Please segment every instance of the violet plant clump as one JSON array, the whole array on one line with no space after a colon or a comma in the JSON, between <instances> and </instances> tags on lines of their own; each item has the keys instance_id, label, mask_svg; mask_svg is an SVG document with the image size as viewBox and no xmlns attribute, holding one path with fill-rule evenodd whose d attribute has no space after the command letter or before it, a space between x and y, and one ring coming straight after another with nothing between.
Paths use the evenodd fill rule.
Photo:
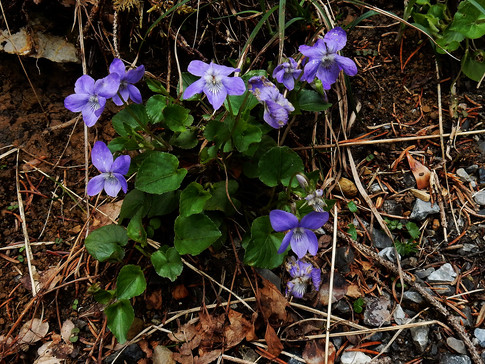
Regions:
<instances>
[{"instance_id":1,"label":"violet plant clump","mask_svg":"<svg viewBox=\"0 0 485 364\"><path fill-rule=\"evenodd\" d=\"M286 295L292 295L297 298L303 298L303 297L307 290L308 284L312 283L313 289L318 290L321 282L321 273L320 269L314 267L311 263L305 262L301 260L296 260L295 257L291 256L286 263L286 269L290 275L292 279L287 282Z\"/></svg>"},{"instance_id":2,"label":"violet plant clump","mask_svg":"<svg viewBox=\"0 0 485 364\"><path fill-rule=\"evenodd\" d=\"M304 68L304 73L301 79L310 83L317 77L322 83L324 89L329 90L334 82L335 83L341 70L343 70L347 75L352 76L357 75L357 67L354 61L347 57L342 56L336 53L343 48L347 41L347 34L342 28L336 27L325 34L324 38L318 40L313 46L301 45L298 50L309 59Z\"/></svg>"},{"instance_id":3,"label":"violet plant clump","mask_svg":"<svg viewBox=\"0 0 485 364\"><path fill-rule=\"evenodd\" d=\"M120 106L127 102L130 98L134 102L138 104L142 103L142 97L140 92L138 88L134 84L141 80L145 72L145 69L143 65L138 66L137 68L126 71L124 63L119 58L115 58L109 66L109 70L110 74L118 74L120 81L118 92L112 98L113 102L118 106Z\"/></svg>"},{"instance_id":4,"label":"violet plant clump","mask_svg":"<svg viewBox=\"0 0 485 364\"><path fill-rule=\"evenodd\" d=\"M297 255L299 259L303 258L307 252L312 255L316 255L318 250L318 241L315 234L312 230L318 229L324 225L329 219L329 212L311 212L303 217L301 221L294 215L288 212L281 210L272 210L269 214L271 225L275 231L280 232L289 230L286 234L278 251L279 254L284 253L290 244L292 251Z\"/></svg>"},{"instance_id":5,"label":"violet plant clump","mask_svg":"<svg viewBox=\"0 0 485 364\"><path fill-rule=\"evenodd\" d=\"M106 104L106 100L116 95L120 85L120 76L116 73L112 73L106 77L95 81L90 75L83 75L75 82L75 93L67 96L64 102L64 106L69 110L73 112L82 112L83 120L88 127L94 126L102 113Z\"/></svg>"},{"instance_id":6,"label":"violet plant clump","mask_svg":"<svg viewBox=\"0 0 485 364\"><path fill-rule=\"evenodd\" d=\"M209 64L201 61L195 60L190 62L188 69L190 73L201 78L188 86L183 95L183 99L188 99L197 94L203 92L207 97L209 103L213 106L214 110L218 110L222 105L228 95L241 95L246 91L246 87L241 77L228 77L231 73L240 71L240 69L219 65L212 62Z\"/></svg>"},{"instance_id":7,"label":"violet plant clump","mask_svg":"<svg viewBox=\"0 0 485 364\"><path fill-rule=\"evenodd\" d=\"M127 174L130 166L131 158L127 155L122 155L113 160L113 156L111 152L104 142L98 140L93 147L91 155L93 165L98 169L101 174L92 178L87 185L87 193L90 197L96 195L104 189L109 196L116 197L121 189L125 194L127 191L127 182L124 176Z\"/></svg>"},{"instance_id":8,"label":"violet plant clump","mask_svg":"<svg viewBox=\"0 0 485 364\"><path fill-rule=\"evenodd\" d=\"M250 91L264 106L263 120L275 129L279 129L287 124L290 113L296 109L293 106L279 91L273 83L263 76L254 76L248 82Z\"/></svg>"}]
</instances>

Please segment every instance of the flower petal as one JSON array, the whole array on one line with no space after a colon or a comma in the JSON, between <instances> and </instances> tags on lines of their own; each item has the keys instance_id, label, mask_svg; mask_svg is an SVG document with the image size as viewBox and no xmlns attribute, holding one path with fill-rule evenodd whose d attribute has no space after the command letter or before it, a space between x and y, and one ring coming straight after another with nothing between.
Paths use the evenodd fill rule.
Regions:
<instances>
[{"instance_id":1,"label":"flower petal","mask_svg":"<svg viewBox=\"0 0 485 364\"><path fill-rule=\"evenodd\" d=\"M295 254L296 254L299 259L303 258L309 249L309 248L311 241L309 240L309 236L307 232L312 233L315 238L316 241L316 237L312 231L304 229L305 230L301 233L297 234L293 234L293 236L290 242L291 248Z\"/></svg>"},{"instance_id":2,"label":"flower petal","mask_svg":"<svg viewBox=\"0 0 485 364\"><path fill-rule=\"evenodd\" d=\"M125 175L128 173L131 161L131 159L129 155L122 155L116 158L111 166L111 172L116 173L123 175Z\"/></svg>"},{"instance_id":3,"label":"flower petal","mask_svg":"<svg viewBox=\"0 0 485 364\"><path fill-rule=\"evenodd\" d=\"M327 50L327 46L324 40L319 38L313 46L301 45L299 48L299 50L302 54L311 59L320 59L325 55L328 53Z\"/></svg>"},{"instance_id":4,"label":"flower petal","mask_svg":"<svg viewBox=\"0 0 485 364\"><path fill-rule=\"evenodd\" d=\"M145 68L144 65L141 65L134 69L132 69L127 71L125 77L122 79L127 82L131 84L138 83L136 82L140 81L143 76L145 72Z\"/></svg>"},{"instance_id":5,"label":"flower petal","mask_svg":"<svg viewBox=\"0 0 485 364\"><path fill-rule=\"evenodd\" d=\"M101 192L102 191L104 186L105 180L104 176L102 174L92 178L88 183L87 186L87 194L90 196L94 196Z\"/></svg>"},{"instance_id":6,"label":"flower petal","mask_svg":"<svg viewBox=\"0 0 485 364\"><path fill-rule=\"evenodd\" d=\"M204 89L205 82L203 78L201 78L193 83L187 87L182 97L185 100L190 98L196 94L203 92L203 87Z\"/></svg>"},{"instance_id":7,"label":"flower petal","mask_svg":"<svg viewBox=\"0 0 485 364\"><path fill-rule=\"evenodd\" d=\"M335 55L335 60L340 68L344 71L347 75L352 76L356 75L358 71L357 67L354 61L350 58L338 55Z\"/></svg>"},{"instance_id":8,"label":"flower petal","mask_svg":"<svg viewBox=\"0 0 485 364\"><path fill-rule=\"evenodd\" d=\"M67 96L64 101L64 104L65 108L73 112L77 112L81 111L85 107L89 100L90 95L88 94L74 94Z\"/></svg>"},{"instance_id":9,"label":"flower petal","mask_svg":"<svg viewBox=\"0 0 485 364\"><path fill-rule=\"evenodd\" d=\"M214 110L218 110L222 105L227 96L227 92L225 87L223 86L218 90L215 92L211 92L209 88L208 88L206 84L204 84L204 90L203 90L210 104L213 106Z\"/></svg>"},{"instance_id":10,"label":"flower petal","mask_svg":"<svg viewBox=\"0 0 485 364\"><path fill-rule=\"evenodd\" d=\"M283 239L279 249L278 249L277 253L280 254L284 253L287 249L293 236L293 231L289 231L285 236Z\"/></svg>"},{"instance_id":11,"label":"flower petal","mask_svg":"<svg viewBox=\"0 0 485 364\"><path fill-rule=\"evenodd\" d=\"M240 69L238 69L221 65L216 64L212 62L211 61L210 67L212 67L212 69L216 71L216 73L221 75L224 76L229 76L231 73L240 71Z\"/></svg>"},{"instance_id":12,"label":"flower petal","mask_svg":"<svg viewBox=\"0 0 485 364\"><path fill-rule=\"evenodd\" d=\"M294 79L292 74L285 74L281 83L290 91L294 89L295 79Z\"/></svg>"},{"instance_id":13,"label":"flower petal","mask_svg":"<svg viewBox=\"0 0 485 364\"><path fill-rule=\"evenodd\" d=\"M107 98L113 97L117 92L119 88L120 84L120 76L116 73L112 73L102 79L96 81L95 86L95 91L97 95Z\"/></svg>"},{"instance_id":14,"label":"flower petal","mask_svg":"<svg viewBox=\"0 0 485 364\"><path fill-rule=\"evenodd\" d=\"M298 279L292 281L288 283L288 288L293 296L297 298L303 298L303 297L306 292L307 287L305 283ZM290 290L290 284L291 283L292 283L291 288Z\"/></svg>"},{"instance_id":15,"label":"flower petal","mask_svg":"<svg viewBox=\"0 0 485 364\"><path fill-rule=\"evenodd\" d=\"M340 72L340 68L339 68L337 63L333 62L327 67L320 66L317 71L317 76L320 80L322 82L323 86L326 90L330 89L332 84L336 82L337 79Z\"/></svg>"},{"instance_id":16,"label":"flower petal","mask_svg":"<svg viewBox=\"0 0 485 364\"><path fill-rule=\"evenodd\" d=\"M280 232L292 229L298 226L298 219L292 214L288 212L281 210L272 210L269 214L270 221L272 226L275 231Z\"/></svg>"},{"instance_id":17,"label":"flower petal","mask_svg":"<svg viewBox=\"0 0 485 364\"><path fill-rule=\"evenodd\" d=\"M199 60L194 60L189 63L188 68L188 72L199 77L204 75L209 68L209 64L206 63Z\"/></svg>"},{"instance_id":18,"label":"flower petal","mask_svg":"<svg viewBox=\"0 0 485 364\"><path fill-rule=\"evenodd\" d=\"M268 124L274 128L278 129L284 126L288 121L288 110L281 105L271 100L266 101L267 108L267 112L264 113L263 118Z\"/></svg>"},{"instance_id":19,"label":"flower petal","mask_svg":"<svg viewBox=\"0 0 485 364\"><path fill-rule=\"evenodd\" d=\"M110 172L113 164L113 157L111 152L105 143L101 141L97 141L92 148L91 157L93 165L101 172L104 173Z\"/></svg>"},{"instance_id":20,"label":"flower petal","mask_svg":"<svg viewBox=\"0 0 485 364\"><path fill-rule=\"evenodd\" d=\"M122 100L118 94L115 94L112 98L112 100L117 106L121 106L124 104ZM123 99L127 100L129 95L126 88L122 89L120 87L119 94L121 94L123 98Z\"/></svg>"},{"instance_id":21,"label":"flower petal","mask_svg":"<svg viewBox=\"0 0 485 364\"><path fill-rule=\"evenodd\" d=\"M127 187L127 182L124 176L118 173L113 173L113 174L116 178L120 184L122 189L125 194L127 191L128 185Z\"/></svg>"},{"instance_id":22,"label":"flower petal","mask_svg":"<svg viewBox=\"0 0 485 364\"><path fill-rule=\"evenodd\" d=\"M117 73L120 77L120 78L124 76L125 74L125 66L122 60L117 58L115 58L112 62L109 67L109 72L112 73Z\"/></svg>"},{"instance_id":23,"label":"flower petal","mask_svg":"<svg viewBox=\"0 0 485 364\"><path fill-rule=\"evenodd\" d=\"M313 285L316 291L317 290L318 290L320 286L321 282L321 273L320 269L316 268L313 268L311 272L311 276Z\"/></svg>"},{"instance_id":24,"label":"flower petal","mask_svg":"<svg viewBox=\"0 0 485 364\"><path fill-rule=\"evenodd\" d=\"M309 229L317 229L321 227L328 221L329 217L329 213L327 212L311 212L304 217L303 217L301 221L299 226Z\"/></svg>"},{"instance_id":25,"label":"flower petal","mask_svg":"<svg viewBox=\"0 0 485 364\"><path fill-rule=\"evenodd\" d=\"M238 77L223 77L221 81L222 81L222 83L225 87L228 95L243 95L246 90L246 86L242 78Z\"/></svg>"},{"instance_id":26,"label":"flower petal","mask_svg":"<svg viewBox=\"0 0 485 364\"><path fill-rule=\"evenodd\" d=\"M106 99L104 97L98 96L97 101L98 99L97 103L93 103L90 105L93 110L94 110L94 114L99 118L103 111L106 103Z\"/></svg>"},{"instance_id":27,"label":"flower petal","mask_svg":"<svg viewBox=\"0 0 485 364\"><path fill-rule=\"evenodd\" d=\"M129 94L129 96L134 103L141 104L142 102L142 97L140 92L139 89L131 84L127 84L126 89L128 90Z\"/></svg>"},{"instance_id":28,"label":"flower petal","mask_svg":"<svg viewBox=\"0 0 485 364\"><path fill-rule=\"evenodd\" d=\"M109 178L106 178L104 186L104 189L107 194L112 197L116 197L121 189L122 188L122 184L120 183L119 179L113 176Z\"/></svg>"},{"instance_id":29,"label":"flower petal","mask_svg":"<svg viewBox=\"0 0 485 364\"><path fill-rule=\"evenodd\" d=\"M87 75L83 75L76 80L74 91L78 94L90 94L90 95L94 94L94 88L95 82L93 78L91 76Z\"/></svg>"},{"instance_id":30,"label":"flower petal","mask_svg":"<svg viewBox=\"0 0 485 364\"><path fill-rule=\"evenodd\" d=\"M96 115L95 110L88 106L82 109L82 112L83 120L88 127L91 127L96 124L96 123L100 116Z\"/></svg>"},{"instance_id":31,"label":"flower petal","mask_svg":"<svg viewBox=\"0 0 485 364\"><path fill-rule=\"evenodd\" d=\"M325 41L329 53L335 53L340 50L344 47L347 41L347 35L345 31L340 27L335 27L337 28L332 29L328 32L325 35L323 39Z\"/></svg>"},{"instance_id":32,"label":"flower petal","mask_svg":"<svg viewBox=\"0 0 485 364\"><path fill-rule=\"evenodd\" d=\"M307 62L304 68L304 74L301 79L310 83L314 80L319 66L320 66L321 62L320 60L312 60L308 62Z\"/></svg>"},{"instance_id":33,"label":"flower petal","mask_svg":"<svg viewBox=\"0 0 485 364\"><path fill-rule=\"evenodd\" d=\"M313 256L317 254L318 250L318 240L314 232L310 230L305 230L304 236L306 237L307 243L307 248L309 253Z\"/></svg>"}]
</instances>

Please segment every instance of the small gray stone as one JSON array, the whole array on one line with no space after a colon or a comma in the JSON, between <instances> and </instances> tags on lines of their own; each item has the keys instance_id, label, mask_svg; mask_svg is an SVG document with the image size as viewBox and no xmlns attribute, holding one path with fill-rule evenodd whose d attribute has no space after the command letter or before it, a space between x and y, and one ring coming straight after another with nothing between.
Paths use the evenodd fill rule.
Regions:
<instances>
[{"instance_id":1,"label":"small gray stone","mask_svg":"<svg viewBox=\"0 0 485 364\"><path fill-rule=\"evenodd\" d=\"M446 341L448 346L458 353L463 355L467 354L466 348L464 342L453 337L448 337Z\"/></svg>"},{"instance_id":2,"label":"small gray stone","mask_svg":"<svg viewBox=\"0 0 485 364\"><path fill-rule=\"evenodd\" d=\"M453 287L449 285L433 285L433 289L438 295L449 296L455 294L456 291L455 291L454 287Z\"/></svg>"},{"instance_id":3,"label":"small gray stone","mask_svg":"<svg viewBox=\"0 0 485 364\"><path fill-rule=\"evenodd\" d=\"M414 343L417 348L420 352L424 352L428 344L429 338L428 336L429 332L429 326L419 326L410 329L411 335Z\"/></svg>"},{"instance_id":4,"label":"small gray stone","mask_svg":"<svg viewBox=\"0 0 485 364\"><path fill-rule=\"evenodd\" d=\"M472 364L471 360L468 356L464 355L458 355L446 354L441 357L440 363L443 364Z\"/></svg>"},{"instance_id":5,"label":"small gray stone","mask_svg":"<svg viewBox=\"0 0 485 364\"><path fill-rule=\"evenodd\" d=\"M367 363L371 362L372 358L368 356L361 352L349 351L344 351L341 356L340 360L342 364L360 364Z\"/></svg>"},{"instance_id":6,"label":"small gray stone","mask_svg":"<svg viewBox=\"0 0 485 364\"><path fill-rule=\"evenodd\" d=\"M480 168L478 171L479 178L479 182L480 184L485 183L485 168Z\"/></svg>"},{"instance_id":7,"label":"small gray stone","mask_svg":"<svg viewBox=\"0 0 485 364\"><path fill-rule=\"evenodd\" d=\"M378 253L379 256L383 257L388 260L392 262L396 262L395 249L394 247L388 247L386 248L385 248ZM400 260L401 258L401 257L398 253L399 257Z\"/></svg>"},{"instance_id":8,"label":"small gray stone","mask_svg":"<svg viewBox=\"0 0 485 364\"><path fill-rule=\"evenodd\" d=\"M415 274L418 278L423 279L427 278L430 274L434 272L436 270L432 267L429 267L431 268L417 270L415 273Z\"/></svg>"},{"instance_id":9,"label":"small gray stone","mask_svg":"<svg viewBox=\"0 0 485 364\"><path fill-rule=\"evenodd\" d=\"M364 313L364 324L369 325L374 327L378 327L382 325L386 325L390 324L391 314L389 310L390 305L390 301L389 297L385 296L379 297L369 297L365 298L366 305Z\"/></svg>"},{"instance_id":10,"label":"small gray stone","mask_svg":"<svg viewBox=\"0 0 485 364\"><path fill-rule=\"evenodd\" d=\"M478 252L479 250L478 246L474 244L466 243L464 243L462 248L459 249L458 252L460 255L465 256L469 254Z\"/></svg>"},{"instance_id":11,"label":"small gray stone","mask_svg":"<svg viewBox=\"0 0 485 364\"><path fill-rule=\"evenodd\" d=\"M379 184L380 183L373 183L369 188L369 193L372 194L377 193L383 191L388 191L387 186L383 185L384 189L383 190Z\"/></svg>"},{"instance_id":12,"label":"small gray stone","mask_svg":"<svg viewBox=\"0 0 485 364\"><path fill-rule=\"evenodd\" d=\"M394 320L398 325L402 325L407 323L409 319L409 317L404 311L400 305L398 304L395 309L394 314Z\"/></svg>"},{"instance_id":13,"label":"small gray stone","mask_svg":"<svg viewBox=\"0 0 485 364\"><path fill-rule=\"evenodd\" d=\"M482 206L485 205L485 190L479 190L473 197L474 199L477 204Z\"/></svg>"},{"instance_id":14,"label":"small gray stone","mask_svg":"<svg viewBox=\"0 0 485 364\"><path fill-rule=\"evenodd\" d=\"M464 170L466 169L460 168L456 170L456 174L463 180L461 181L468 182L472 182L471 176Z\"/></svg>"},{"instance_id":15,"label":"small gray stone","mask_svg":"<svg viewBox=\"0 0 485 364\"><path fill-rule=\"evenodd\" d=\"M427 278L429 282L453 282L453 281L457 274L456 273L453 269L453 267L448 263L444 263L439 269L432 273Z\"/></svg>"},{"instance_id":16,"label":"small gray stone","mask_svg":"<svg viewBox=\"0 0 485 364\"><path fill-rule=\"evenodd\" d=\"M393 240L386 235L382 230L374 228L372 232L372 241L375 247L379 249L381 249L394 246L393 245Z\"/></svg>"},{"instance_id":17,"label":"small gray stone","mask_svg":"<svg viewBox=\"0 0 485 364\"><path fill-rule=\"evenodd\" d=\"M467 173L471 175L476 173L480 167L476 164L470 166L465 169Z\"/></svg>"},{"instance_id":18,"label":"small gray stone","mask_svg":"<svg viewBox=\"0 0 485 364\"><path fill-rule=\"evenodd\" d=\"M394 200L385 200L382 206L383 211L386 213L391 215L402 216L403 212L402 205L396 201Z\"/></svg>"},{"instance_id":19,"label":"small gray stone","mask_svg":"<svg viewBox=\"0 0 485 364\"><path fill-rule=\"evenodd\" d=\"M481 347L485 347L485 329L477 328L474 331L474 335L478 340Z\"/></svg>"},{"instance_id":20,"label":"small gray stone","mask_svg":"<svg viewBox=\"0 0 485 364\"><path fill-rule=\"evenodd\" d=\"M403 295L403 299L413 302L417 304L421 304L424 301L422 297L418 292L412 291L405 291Z\"/></svg>"},{"instance_id":21,"label":"small gray stone","mask_svg":"<svg viewBox=\"0 0 485 364\"><path fill-rule=\"evenodd\" d=\"M436 204L432 205L430 201L426 202L420 199L416 199L414 204L413 209L409 217L410 219L419 220L424 220L428 215L438 213L440 212L440 208L439 208L438 204Z\"/></svg>"}]
</instances>

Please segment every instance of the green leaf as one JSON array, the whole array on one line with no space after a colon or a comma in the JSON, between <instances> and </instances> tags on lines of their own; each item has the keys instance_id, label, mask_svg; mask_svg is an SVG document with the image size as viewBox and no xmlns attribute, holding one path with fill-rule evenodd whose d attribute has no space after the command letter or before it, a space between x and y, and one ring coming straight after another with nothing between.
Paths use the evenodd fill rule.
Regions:
<instances>
[{"instance_id":1,"label":"green leaf","mask_svg":"<svg viewBox=\"0 0 485 364\"><path fill-rule=\"evenodd\" d=\"M207 140L215 142L218 149L221 148L222 144L229 139L230 135L230 131L225 123L217 120L211 120L207 125L204 132L204 136Z\"/></svg>"},{"instance_id":2,"label":"green leaf","mask_svg":"<svg viewBox=\"0 0 485 364\"><path fill-rule=\"evenodd\" d=\"M281 245L284 234L282 233L274 233L270 223L269 216L263 216L254 220L251 227L251 238L243 246L245 250L244 263L253 266L261 268L273 269L279 266L283 263L286 254L278 254L277 251Z\"/></svg>"},{"instance_id":3,"label":"green leaf","mask_svg":"<svg viewBox=\"0 0 485 364\"><path fill-rule=\"evenodd\" d=\"M412 223L411 221L406 223L406 228L412 239L417 239L420 237L421 233L418 226L413 222Z\"/></svg>"},{"instance_id":4,"label":"green leaf","mask_svg":"<svg viewBox=\"0 0 485 364\"><path fill-rule=\"evenodd\" d=\"M362 313L363 309L364 305L365 307L365 302L362 298L358 298L358 299L354 301L353 306L355 313L360 314L358 313Z\"/></svg>"},{"instance_id":5,"label":"green leaf","mask_svg":"<svg viewBox=\"0 0 485 364\"><path fill-rule=\"evenodd\" d=\"M162 95L154 95L147 100L146 106L146 110L147 114L151 120L152 123L158 123L163 121L164 117L163 112L167 104L166 97Z\"/></svg>"},{"instance_id":6,"label":"green leaf","mask_svg":"<svg viewBox=\"0 0 485 364\"><path fill-rule=\"evenodd\" d=\"M195 214L201 213L207 200L211 199L211 194L203 188L200 184L196 182L192 182L181 192L180 197L180 215L186 217Z\"/></svg>"},{"instance_id":7,"label":"green leaf","mask_svg":"<svg viewBox=\"0 0 485 364\"><path fill-rule=\"evenodd\" d=\"M357 240L358 237L357 232L355 225L351 223L351 224L348 225L348 229L347 232L353 240Z\"/></svg>"},{"instance_id":8,"label":"green leaf","mask_svg":"<svg viewBox=\"0 0 485 364\"><path fill-rule=\"evenodd\" d=\"M127 227L127 233L129 238L137 242L142 244L146 243L147 238L147 234L145 228L144 230L142 219L146 212L143 208L140 208L134 216L130 220Z\"/></svg>"},{"instance_id":9,"label":"green leaf","mask_svg":"<svg viewBox=\"0 0 485 364\"><path fill-rule=\"evenodd\" d=\"M103 289L96 291L93 295L94 299L98 302L105 305L109 303L114 297L114 291L112 290L101 290Z\"/></svg>"},{"instance_id":10,"label":"green leaf","mask_svg":"<svg viewBox=\"0 0 485 364\"><path fill-rule=\"evenodd\" d=\"M203 214L197 214L186 217L180 216L175 220L175 227L174 225L175 235L174 246L181 255L185 254L198 255L207 248L221 236L221 232L210 218Z\"/></svg>"},{"instance_id":11,"label":"green leaf","mask_svg":"<svg viewBox=\"0 0 485 364\"><path fill-rule=\"evenodd\" d=\"M470 0L466 1L461 1L458 7L458 11L454 15L453 21L449 29L461 33L466 37L470 39L478 39L485 35L485 13L481 11L485 9L485 0Z\"/></svg>"},{"instance_id":12,"label":"green leaf","mask_svg":"<svg viewBox=\"0 0 485 364\"><path fill-rule=\"evenodd\" d=\"M236 126L233 133L233 138L235 146L238 151L243 152L247 151L247 150L251 144L260 142L263 134L261 129L257 125L252 125L244 120L240 120Z\"/></svg>"},{"instance_id":13,"label":"green leaf","mask_svg":"<svg viewBox=\"0 0 485 364\"><path fill-rule=\"evenodd\" d=\"M150 209L148 210L147 217L150 218L154 216L162 216L170 213L174 211L178 207L179 195L180 191L172 191L157 195L148 195L146 199L150 199L151 203Z\"/></svg>"},{"instance_id":14,"label":"green leaf","mask_svg":"<svg viewBox=\"0 0 485 364\"><path fill-rule=\"evenodd\" d=\"M145 193L137 189L133 189L127 193L124 199L119 216L119 223L121 224L125 218L132 218L141 208L148 209L148 204L149 200L145 198Z\"/></svg>"},{"instance_id":15,"label":"green leaf","mask_svg":"<svg viewBox=\"0 0 485 364\"><path fill-rule=\"evenodd\" d=\"M349 208L350 212L354 213L358 212L358 209L356 205L353 201L349 201L347 204L348 208Z\"/></svg>"},{"instance_id":16,"label":"green leaf","mask_svg":"<svg viewBox=\"0 0 485 364\"><path fill-rule=\"evenodd\" d=\"M189 110L179 105L168 105L163 111L164 121L169 128L171 130L175 132L182 132L186 130L186 127L190 126L193 122L193 117L189 114Z\"/></svg>"},{"instance_id":17,"label":"green leaf","mask_svg":"<svg viewBox=\"0 0 485 364\"><path fill-rule=\"evenodd\" d=\"M477 82L481 80L485 72L485 52L483 50L475 52L471 57L467 51L463 57L461 67L464 74L469 78Z\"/></svg>"},{"instance_id":18,"label":"green leaf","mask_svg":"<svg viewBox=\"0 0 485 364\"><path fill-rule=\"evenodd\" d=\"M187 129L180 133L176 133L171 137L170 142L171 145L184 149L191 149L195 147L199 142L197 138L198 132L198 127L193 127Z\"/></svg>"},{"instance_id":19,"label":"green leaf","mask_svg":"<svg viewBox=\"0 0 485 364\"><path fill-rule=\"evenodd\" d=\"M172 154L161 152L152 152L142 163L140 167L136 178L135 187L140 190L148 193L161 194L178 189L183 179L187 173L187 169L177 169L179 162L177 158Z\"/></svg>"},{"instance_id":20,"label":"green leaf","mask_svg":"<svg viewBox=\"0 0 485 364\"><path fill-rule=\"evenodd\" d=\"M146 126L148 123L148 116L146 110L144 106L139 104L131 104L116 114L112 119L112 123L113 127L118 134L123 137L128 136L134 133L134 132L142 129L140 125Z\"/></svg>"},{"instance_id":21,"label":"green leaf","mask_svg":"<svg viewBox=\"0 0 485 364\"><path fill-rule=\"evenodd\" d=\"M159 251L154 252L151 256L151 261L154 268L158 275L165 278L169 278L173 283L181 273L183 269L183 265L179 254L174 247L162 246Z\"/></svg>"},{"instance_id":22,"label":"green leaf","mask_svg":"<svg viewBox=\"0 0 485 364\"><path fill-rule=\"evenodd\" d=\"M133 322L135 317L133 308L128 300L121 300L107 307L104 311L107 317L107 325L108 327L117 339L120 344L126 343L127 339L127 334Z\"/></svg>"},{"instance_id":23,"label":"green leaf","mask_svg":"<svg viewBox=\"0 0 485 364\"><path fill-rule=\"evenodd\" d=\"M138 143L134 138L130 137L117 137L109 142L108 146L109 150L113 153L120 152L126 150L134 150L139 149L139 145Z\"/></svg>"},{"instance_id":24,"label":"green leaf","mask_svg":"<svg viewBox=\"0 0 485 364\"><path fill-rule=\"evenodd\" d=\"M258 164L259 170L259 178L262 182L271 187L275 187L281 182L284 186L288 186L290 180L296 173L303 172L303 163L298 154L288 147L284 146L283 147L277 146L267 151L261 158ZM292 187L296 187L298 183L295 177L292 180Z\"/></svg>"},{"instance_id":25,"label":"green leaf","mask_svg":"<svg viewBox=\"0 0 485 364\"><path fill-rule=\"evenodd\" d=\"M166 95L168 95L168 93L166 89L162 84L160 81L154 79L146 78L146 81L147 85L152 92L160 93Z\"/></svg>"},{"instance_id":26,"label":"green leaf","mask_svg":"<svg viewBox=\"0 0 485 364\"><path fill-rule=\"evenodd\" d=\"M124 250L121 248L128 243L128 237L126 231L123 227L116 225L106 225L90 233L88 237L85 240L85 245L88 253L101 262L109 260L112 261L120 261L124 256Z\"/></svg>"},{"instance_id":27,"label":"green leaf","mask_svg":"<svg viewBox=\"0 0 485 364\"><path fill-rule=\"evenodd\" d=\"M235 180L229 180L227 184L227 192L226 191L226 181L220 181L213 184L210 190L212 197L205 203L204 210L214 211L215 210L224 212L226 215L230 215L234 213L234 208L228 199L227 194L228 191L230 197L231 196L236 193L239 185ZM240 204L239 201L231 197L232 200L236 207Z\"/></svg>"},{"instance_id":28,"label":"green leaf","mask_svg":"<svg viewBox=\"0 0 485 364\"><path fill-rule=\"evenodd\" d=\"M145 291L146 287L146 281L143 273L141 269L138 265L125 265L120 271L117 279L115 295L120 300L128 299L132 298L141 294Z\"/></svg>"},{"instance_id":29,"label":"green leaf","mask_svg":"<svg viewBox=\"0 0 485 364\"><path fill-rule=\"evenodd\" d=\"M298 100L299 106L301 110L317 112L324 111L328 109L332 105L325 102L322 96L313 90L309 90L303 89L300 93L299 99Z\"/></svg>"}]
</instances>

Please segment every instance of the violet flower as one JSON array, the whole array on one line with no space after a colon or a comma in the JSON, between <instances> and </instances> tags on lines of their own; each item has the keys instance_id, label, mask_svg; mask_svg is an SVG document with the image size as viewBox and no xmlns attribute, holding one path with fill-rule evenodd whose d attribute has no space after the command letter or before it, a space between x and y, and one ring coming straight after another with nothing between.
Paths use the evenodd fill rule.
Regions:
<instances>
[{"instance_id":1,"label":"violet flower","mask_svg":"<svg viewBox=\"0 0 485 364\"><path fill-rule=\"evenodd\" d=\"M120 83L120 77L117 73L113 73L102 79L95 81L90 75L83 75L75 82L75 94L72 94L66 97L64 101L64 106L69 110L73 112L82 112L83 119L86 125L90 127L96 123L103 111L106 103L106 99L113 97L117 93Z\"/></svg>"},{"instance_id":2,"label":"violet flower","mask_svg":"<svg viewBox=\"0 0 485 364\"><path fill-rule=\"evenodd\" d=\"M290 275L293 279L287 283L286 295L290 294L298 298L302 298L306 292L308 284L311 282L315 290L318 290L321 282L321 272L319 268L314 268L312 264L305 262L301 260L296 260L292 255L286 264L286 268Z\"/></svg>"},{"instance_id":3,"label":"violet flower","mask_svg":"<svg viewBox=\"0 0 485 364\"><path fill-rule=\"evenodd\" d=\"M317 77L322 83L324 89L330 89L332 84L337 80L340 70L343 70L348 76L354 76L357 72L357 67L354 61L346 57L341 56L336 52L343 48L347 41L347 34L342 28L336 27L325 34L324 39L318 39L314 46L301 45L298 50L309 59L304 68L304 72L302 79L308 82L312 82Z\"/></svg>"},{"instance_id":4,"label":"violet flower","mask_svg":"<svg viewBox=\"0 0 485 364\"><path fill-rule=\"evenodd\" d=\"M118 94L114 95L112 99L115 104L119 106L123 105L125 101L125 104L130 98L134 102L138 104L142 103L142 99L141 94L138 88L132 84L136 83L143 77L145 70L144 66L142 65L134 69L127 70L126 72L124 63L119 58L115 58L112 62L109 68L110 74L115 73L119 75L120 79L120 83L118 93L122 96L122 100Z\"/></svg>"},{"instance_id":5,"label":"violet flower","mask_svg":"<svg viewBox=\"0 0 485 364\"><path fill-rule=\"evenodd\" d=\"M278 232L289 230L283 239L282 243L278 251L279 254L283 253L287 248L289 244L299 259L303 258L308 251L312 255L316 255L318 248L318 241L314 232L308 229L317 229L324 225L329 219L329 212L312 212L303 217L301 221L291 213L280 210L272 210L269 215L271 224L274 230Z\"/></svg>"},{"instance_id":6,"label":"violet flower","mask_svg":"<svg viewBox=\"0 0 485 364\"><path fill-rule=\"evenodd\" d=\"M183 99L187 99L197 94L202 92L206 95L209 102L215 110L219 109L228 95L241 95L246 91L246 87L241 77L228 77L231 73L240 71L240 69L218 65L212 62L210 64L197 60L189 62L188 70L190 73L201 78L188 86L183 95Z\"/></svg>"},{"instance_id":7,"label":"violet flower","mask_svg":"<svg viewBox=\"0 0 485 364\"><path fill-rule=\"evenodd\" d=\"M306 200L308 205L312 207L315 211L319 212L323 212L325 207L327 206L323 198L322 199L323 194L323 190L321 189L316 189L315 191L309 194L305 197L305 201Z\"/></svg>"},{"instance_id":8,"label":"violet flower","mask_svg":"<svg viewBox=\"0 0 485 364\"><path fill-rule=\"evenodd\" d=\"M127 191L127 183L124 176L128 173L131 160L129 155L121 155L113 161L113 157L111 152L104 142L98 141L93 145L91 156L93 165L101 172L101 174L91 179L87 185L87 193L90 197L96 195L104 189L109 196L116 197L121 189L126 193Z\"/></svg>"},{"instance_id":9,"label":"violet flower","mask_svg":"<svg viewBox=\"0 0 485 364\"><path fill-rule=\"evenodd\" d=\"M252 92L259 101L263 103L264 109L263 119L273 128L278 129L284 126L288 122L289 114L290 112L295 111L293 105L281 94L273 83L263 76L256 76L251 78L248 82L250 92Z\"/></svg>"},{"instance_id":10,"label":"violet flower","mask_svg":"<svg viewBox=\"0 0 485 364\"><path fill-rule=\"evenodd\" d=\"M282 63L275 68L272 75L279 83L281 83L290 91L294 89L295 81L299 78L302 71L297 69L298 65L294 59L290 57L287 62Z\"/></svg>"}]
</instances>

